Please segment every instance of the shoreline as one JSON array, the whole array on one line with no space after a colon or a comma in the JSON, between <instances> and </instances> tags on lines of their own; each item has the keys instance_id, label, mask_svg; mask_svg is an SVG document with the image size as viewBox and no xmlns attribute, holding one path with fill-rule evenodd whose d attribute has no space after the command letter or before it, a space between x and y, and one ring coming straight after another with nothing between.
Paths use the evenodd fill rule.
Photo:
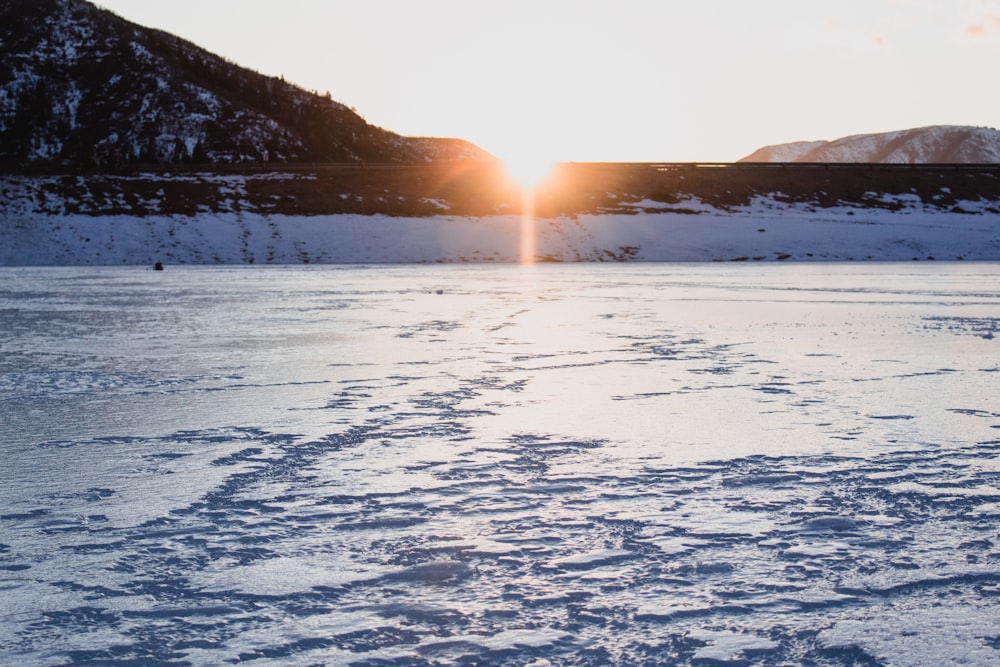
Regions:
<instances>
[{"instance_id":1,"label":"shoreline","mask_svg":"<svg viewBox=\"0 0 1000 667\"><path fill-rule=\"evenodd\" d=\"M538 185L530 202L496 163L449 163L423 166L331 166L290 171L188 172L0 177L0 265L305 264L487 263L546 262L909 261L915 260L1000 261L1000 168L975 165L780 165L562 164ZM532 243L521 247L522 229L532 230Z\"/></svg>"},{"instance_id":2,"label":"shoreline","mask_svg":"<svg viewBox=\"0 0 1000 667\"><path fill-rule=\"evenodd\" d=\"M0 266L204 264L346 264L521 263L521 231L524 220L516 215L481 217L444 216L413 218L375 215L287 216L235 212L186 216L126 216L38 215L7 218L0 232ZM762 204L757 210L739 212L592 214L533 220L534 262L741 262L884 261L1000 261L1000 215L840 210L816 212L793 207L775 209Z\"/></svg>"}]
</instances>

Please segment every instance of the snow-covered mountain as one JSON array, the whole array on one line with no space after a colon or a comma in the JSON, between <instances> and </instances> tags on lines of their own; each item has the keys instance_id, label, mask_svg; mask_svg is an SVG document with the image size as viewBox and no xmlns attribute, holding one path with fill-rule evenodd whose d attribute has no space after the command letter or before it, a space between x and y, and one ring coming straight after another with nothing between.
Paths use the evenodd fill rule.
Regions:
<instances>
[{"instance_id":1,"label":"snow-covered mountain","mask_svg":"<svg viewBox=\"0 0 1000 667\"><path fill-rule=\"evenodd\" d=\"M404 137L371 125L351 109L325 95L308 92L288 82L242 68L168 33L135 25L84 0L3 0L0 4L0 165L100 168L132 163L213 163L335 161L402 162L489 157L484 151L463 140Z\"/></svg>"},{"instance_id":2,"label":"snow-covered mountain","mask_svg":"<svg viewBox=\"0 0 1000 667\"><path fill-rule=\"evenodd\" d=\"M932 126L885 133L854 135L831 141L804 141L763 147L739 161L743 162L890 163L916 164L921 163L965 163L969 164L1000 163L1000 131L991 128L962 126Z\"/></svg>"}]
</instances>

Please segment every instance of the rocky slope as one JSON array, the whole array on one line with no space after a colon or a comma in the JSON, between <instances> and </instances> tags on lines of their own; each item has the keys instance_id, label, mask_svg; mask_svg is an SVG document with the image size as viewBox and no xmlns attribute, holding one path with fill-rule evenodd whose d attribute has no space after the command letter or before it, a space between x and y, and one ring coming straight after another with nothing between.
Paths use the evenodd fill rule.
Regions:
<instances>
[{"instance_id":1,"label":"rocky slope","mask_svg":"<svg viewBox=\"0 0 1000 667\"><path fill-rule=\"evenodd\" d=\"M0 166L9 168L106 169L135 164L202 164L314 162L420 162L442 159L488 158L482 150L462 140L407 138L369 124L353 110L325 95L305 91L289 82L247 70L168 33L138 26L83 0L1 0L0 5Z\"/></svg>"},{"instance_id":2,"label":"rocky slope","mask_svg":"<svg viewBox=\"0 0 1000 667\"><path fill-rule=\"evenodd\" d=\"M763 147L740 161L747 162L882 163L919 164L923 163L940 164L958 163L971 164L1000 163L1000 131L991 128L962 126L931 126L886 133L855 135L831 141L806 141Z\"/></svg>"}]
</instances>

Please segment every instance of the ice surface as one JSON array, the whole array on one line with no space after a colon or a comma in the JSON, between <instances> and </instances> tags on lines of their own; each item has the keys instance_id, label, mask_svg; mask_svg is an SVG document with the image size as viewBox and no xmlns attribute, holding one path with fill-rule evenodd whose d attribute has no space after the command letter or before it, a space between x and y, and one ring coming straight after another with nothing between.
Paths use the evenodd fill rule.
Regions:
<instances>
[{"instance_id":1,"label":"ice surface","mask_svg":"<svg viewBox=\"0 0 1000 667\"><path fill-rule=\"evenodd\" d=\"M727 664L904 665L993 664L1000 660L1000 464L997 341L1000 265L964 263L866 265L399 266L395 267L0 269L0 396L3 430L0 486L0 664L88 664L427 665L460 664Z\"/></svg>"}]
</instances>

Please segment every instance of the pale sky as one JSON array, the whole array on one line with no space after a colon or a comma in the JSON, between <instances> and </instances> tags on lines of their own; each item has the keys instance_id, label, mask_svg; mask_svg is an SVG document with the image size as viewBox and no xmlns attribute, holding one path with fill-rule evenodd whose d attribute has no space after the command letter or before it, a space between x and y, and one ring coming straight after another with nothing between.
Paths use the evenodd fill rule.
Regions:
<instances>
[{"instance_id":1,"label":"pale sky","mask_svg":"<svg viewBox=\"0 0 1000 667\"><path fill-rule=\"evenodd\" d=\"M764 145L942 124L1000 127L1000 0L505 0L169 0L97 0L99 5L135 22L173 32L237 63L332 96L377 125L404 135L462 137L501 157L586 161L733 161Z\"/></svg>"}]
</instances>

